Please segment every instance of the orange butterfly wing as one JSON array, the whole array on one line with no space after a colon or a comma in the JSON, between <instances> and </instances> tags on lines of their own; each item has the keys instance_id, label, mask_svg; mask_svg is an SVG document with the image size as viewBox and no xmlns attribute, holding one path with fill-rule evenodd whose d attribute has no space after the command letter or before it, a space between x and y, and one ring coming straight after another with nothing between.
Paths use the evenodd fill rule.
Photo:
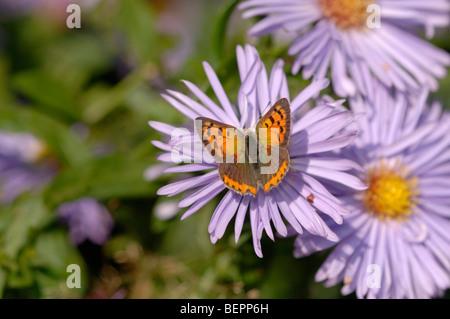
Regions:
<instances>
[{"instance_id":1,"label":"orange butterfly wing","mask_svg":"<svg viewBox=\"0 0 450 319\"><path fill-rule=\"evenodd\" d=\"M217 163L229 163L238 162L238 160L243 161L239 157L240 155L239 148L242 148L243 134L238 129L233 126L222 123L218 121L203 117L196 118L196 131L204 146L210 155L214 158Z\"/></svg>"},{"instance_id":2,"label":"orange butterfly wing","mask_svg":"<svg viewBox=\"0 0 450 319\"><path fill-rule=\"evenodd\" d=\"M243 133L234 127L208 118L200 117L196 119L196 130L199 137L200 137L205 148L218 164L220 178L224 183L226 187L235 191L242 195L251 194L256 196L258 185L252 165L246 162L245 151L245 138Z\"/></svg>"},{"instance_id":3,"label":"orange butterfly wing","mask_svg":"<svg viewBox=\"0 0 450 319\"><path fill-rule=\"evenodd\" d=\"M263 188L266 193L272 188L278 185L289 170L290 159L287 147L290 138L291 118L290 105L287 99L284 98L277 101L273 106L258 122L256 128L260 149L259 158L261 162L261 169L260 180ZM264 173L263 168L266 168L269 173ZM268 169L271 165L275 165L272 170Z\"/></svg>"},{"instance_id":4,"label":"orange butterfly wing","mask_svg":"<svg viewBox=\"0 0 450 319\"><path fill-rule=\"evenodd\" d=\"M272 145L287 146L289 141L291 124L291 118L290 105L287 99L284 98L277 101L272 107L258 122L256 128L256 133L257 131L259 141L268 145ZM276 140L272 141L271 137L275 135Z\"/></svg>"}]
</instances>

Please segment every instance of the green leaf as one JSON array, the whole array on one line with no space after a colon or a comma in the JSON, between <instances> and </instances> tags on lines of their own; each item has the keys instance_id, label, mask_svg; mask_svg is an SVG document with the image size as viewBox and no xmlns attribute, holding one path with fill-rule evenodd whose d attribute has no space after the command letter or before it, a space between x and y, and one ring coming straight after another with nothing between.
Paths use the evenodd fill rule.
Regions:
<instances>
[{"instance_id":1,"label":"green leaf","mask_svg":"<svg viewBox=\"0 0 450 319\"><path fill-rule=\"evenodd\" d=\"M149 183L143 180L143 173L149 165L149 161L135 160L127 159L117 155L113 155L95 160L91 162L70 169L61 173L47 189L44 194L45 202L49 207L55 207L64 202L73 200L85 196L91 196L101 200L113 198L126 198L150 196L156 193L157 186L153 183Z\"/></svg>"},{"instance_id":2,"label":"green leaf","mask_svg":"<svg viewBox=\"0 0 450 319\"><path fill-rule=\"evenodd\" d=\"M433 101L437 101L441 102L444 108L448 110L450 109L450 89L449 91L450 85L450 74L447 75L447 76L439 81L439 88L437 92L432 92L431 95L430 100Z\"/></svg>"},{"instance_id":3,"label":"green leaf","mask_svg":"<svg viewBox=\"0 0 450 319\"><path fill-rule=\"evenodd\" d=\"M3 298L3 292L5 287L7 274L5 270L0 268L0 299Z\"/></svg>"},{"instance_id":4,"label":"green leaf","mask_svg":"<svg viewBox=\"0 0 450 319\"><path fill-rule=\"evenodd\" d=\"M21 254L18 259L18 269L9 272L7 278L7 286L13 288L19 289L31 286L33 282L33 277L31 269L29 266L29 259L27 254Z\"/></svg>"},{"instance_id":5,"label":"green leaf","mask_svg":"<svg viewBox=\"0 0 450 319\"><path fill-rule=\"evenodd\" d=\"M13 87L35 104L35 107L53 116L69 122L77 120L79 117L74 101L74 97L69 92L65 86L57 79L40 69L35 69L18 73L13 76L12 81Z\"/></svg>"},{"instance_id":6,"label":"green leaf","mask_svg":"<svg viewBox=\"0 0 450 319\"><path fill-rule=\"evenodd\" d=\"M55 120L32 109L20 107L9 107L0 105L0 129L16 132L30 132L40 138L48 144L52 152L64 163L71 165L75 165L88 159L90 155L88 148L72 133L69 127Z\"/></svg>"},{"instance_id":7,"label":"green leaf","mask_svg":"<svg viewBox=\"0 0 450 319\"><path fill-rule=\"evenodd\" d=\"M216 53L219 58L223 57L224 45L227 38L226 34L230 18L240 0L235 0L230 2L225 2L224 8L220 11L224 12L220 16L220 17L217 21L216 27L213 38L213 43Z\"/></svg>"},{"instance_id":8,"label":"green leaf","mask_svg":"<svg viewBox=\"0 0 450 319\"><path fill-rule=\"evenodd\" d=\"M136 88L145 81L146 73L145 68L138 69L128 75L120 82L115 86L111 88L103 85L97 85L90 88L81 98L81 104L85 106L83 113L83 117L84 121L91 124L100 121L117 108L123 105L125 100L133 91Z\"/></svg>"},{"instance_id":9,"label":"green leaf","mask_svg":"<svg viewBox=\"0 0 450 319\"><path fill-rule=\"evenodd\" d=\"M81 288L79 289L77 288L73 289L67 287L66 279L71 273L66 273L63 275L57 276L42 269L38 269L33 271L33 275L39 292L41 292L37 298L54 299L78 299L82 298L88 292L89 286L89 274L84 271L85 267L81 267Z\"/></svg>"},{"instance_id":10,"label":"green leaf","mask_svg":"<svg viewBox=\"0 0 450 319\"><path fill-rule=\"evenodd\" d=\"M15 258L23 247L27 244L33 231L35 231L41 228L49 222L53 217L42 204L41 198L37 196L31 197L27 196L17 200L8 210L8 211L1 214L9 214L11 219L8 227L1 236L2 251L8 258Z\"/></svg>"},{"instance_id":11,"label":"green leaf","mask_svg":"<svg viewBox=\"0 0 450 319\"><path fill-rule=\"evenodd\" d=\"M156 23L157 16L153 13L152 8L147 2L140 0L135 0L133 1L124 1L120 3L119 13L117 19L119 29L124 33L125 37L126 43L123 47L130 51L132 58L137 59L138 64L143 64L155 59L159 56L158 51Z\"/></svg>"},{"instance_id":12,"label":"green leaf","mask_svg":"<svg viewBox=\"0 0 450 319\"><path fill-rule=\"evenodd\" d=\"M10 102L14 99L13 96L13 92L11 92L9 85L10 80L9 77L9 67L8 62L5 56L1 55L0 58L0 101L4 103L8 103Z\"/></svg>"},{"instance_id":13,"label":"green leaf","mask_svg":"<svg viewBox=\"0 0 450 319\"><path fill-rule=\"evenodd\" d=\"M66 271L68 265L73 264L77 264L84 267L84 263L75 246L70 243L66 232L60 229L52 230L52 231L40 234L36 241L34 246L36 258L34 259L32 263L34 267L41 267L51 271L53 275L60 277L66 277L69 275Z\"/></svg>"},{"instance_id":14,"label":"green leaf","mask_svg":"<svg viewBox=\"0 0 450 319\"><path fill-rule=\"evenodd\" d=\"M70 94L77 95L81 92L88 81L93 78L111 70L114 66L114 60L113 53L108 47L106 39L102 38L90 33L71 32L56 41L51 42L44 56L43 69L54 78L57 78L67 89Z\"/></svg>"},{"instance_id":15,"label":"green leaf","mask_svg":"<svg viewBox=\"0 0 450 319\"><path fill-rule=\"evenodd\" d=\"M214 255L214 246L211 244L209 235L207 231L208 225L217 203L213 201L207 204L192 216L184 220L180 220L179 217L170 222L163 238L160 250L163 254L168 255L180 256L183 259L199 263L198 267L206 267L205 260L211 261Z\"/></svg>"}]
</instances>

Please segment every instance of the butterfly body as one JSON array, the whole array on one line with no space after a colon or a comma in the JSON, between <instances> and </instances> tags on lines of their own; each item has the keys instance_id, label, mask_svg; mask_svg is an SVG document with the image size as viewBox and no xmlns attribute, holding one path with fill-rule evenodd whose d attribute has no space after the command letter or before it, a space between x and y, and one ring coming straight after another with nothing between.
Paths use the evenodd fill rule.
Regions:
<instances>
[{"instance_id":1,"label":"butterfly body","mask_svg":"<svg viewBox=\"0 0 450 319\"><path fill-rule=\"evenodd\" d=\"M242 131L232 126L207 118L201 117L196 119L196 130L205 148L218 164L219 175L225 186L242 195L249 195L256 196L259 188L266 193L279 184L289 170L289 155L287 147L289 141L291 120L290 115L290 106L287 99L279 99L258 122L254 128Z\"/></svg>"}]
</instances>

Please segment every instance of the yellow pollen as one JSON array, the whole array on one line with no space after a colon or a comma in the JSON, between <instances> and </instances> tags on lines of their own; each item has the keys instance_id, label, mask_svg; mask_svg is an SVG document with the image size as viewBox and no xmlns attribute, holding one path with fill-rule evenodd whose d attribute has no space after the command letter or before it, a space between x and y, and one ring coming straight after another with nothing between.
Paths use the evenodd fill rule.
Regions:
<instances>
[{"instance_id":1,"label":"yellow pollen","mask_svg":"<svg viewBox=\"0 0 450 319\"><path fill-rule=\"evenodd\" d=\"M332 20L338 28L343 29L360 29L364 27L366 23L369 13L367 13L367 9L368 5L372 4L376 1L370 0L318 0L321 9L325 18Z\"/></svg>"},{"instance_id":2,"label":"yellow pollen","mask_svg":"<svg viewBox=\"0 0 450 319\"><path fill-rule=\"evenodd\" d=\"M367 209L371 214L376 215L381 219L388 218L392 218L401 220L411 215L412 211L416 204L418 192L416 189L418 182L417 178L408 178L409 172L405 166L394 165L394 167L386 167L386 163L382 160L379 166L368 171L368 180L369 188L364 192L363 201Z\"/></svg>"}]
</instances>

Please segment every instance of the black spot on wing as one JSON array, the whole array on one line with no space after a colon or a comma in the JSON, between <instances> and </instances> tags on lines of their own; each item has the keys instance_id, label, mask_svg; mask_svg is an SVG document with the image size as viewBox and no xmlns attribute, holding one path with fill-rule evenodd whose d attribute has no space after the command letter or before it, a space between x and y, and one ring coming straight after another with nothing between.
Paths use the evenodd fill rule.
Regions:
<instances>
[{"instance_id":1,"label":"black spot on wing","mask_svg":"<svg viewBox=\"0 0 450 319\"><path fill-rule=\"evenodd\" d=\"M269 119L271 122L272 125L275 121L273 117L271 116L269 116Z\"/></svg>"},{"instance_id":2,"label":"black spot on wing","mask_svg":"<svg viewBox=\"0 0 450 319\"><path fill-rule=\"evenodd\" d=\"M284 119L284 116L282 112L277 108L276 107L275 112L276 112L280 115L281 119Z\"/></svg>"}]
</instances>

